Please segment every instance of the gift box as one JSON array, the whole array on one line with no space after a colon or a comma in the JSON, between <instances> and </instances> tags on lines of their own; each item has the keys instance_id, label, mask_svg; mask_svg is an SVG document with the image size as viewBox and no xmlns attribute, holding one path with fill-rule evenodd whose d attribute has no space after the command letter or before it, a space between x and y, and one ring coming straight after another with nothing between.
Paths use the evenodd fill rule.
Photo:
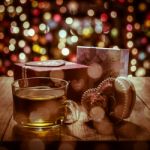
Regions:
<instances>
[{"instance_id":1,"label":"gift box","mask_svg":"<svg viewBox=\"0 0 150 150\"><path fill-rule=\"evenodd\" d=\"M109 77L126 76L128 75L128 67L129 53L128 49L120 49L108 48L92 47L78 46L77 49L77 63L87 65L89 66L87 72L87 73L89 77L90 87L96 87L100 82Z\"/></svg>"},{"instance_id":2,"label":"gift box","mask_svg":"<svg viewBox=\"0 0 150 150\"><path fill-rule=\"evenodd\" d=\"M14 66L14 79L26 78L33 77L50 77L63 79L69 81L68 91L67 93L67 97L76 101L80 101L83 92L89 88L88 81L87 70L88 66L71 62L65 61L64 60L64 64L56 66L52 64L52 66L46 65L48 61L46 62L36 62L20 63L16 63ZM41 65L42 64L44 65Z\"/></svg>"}]
</instances>

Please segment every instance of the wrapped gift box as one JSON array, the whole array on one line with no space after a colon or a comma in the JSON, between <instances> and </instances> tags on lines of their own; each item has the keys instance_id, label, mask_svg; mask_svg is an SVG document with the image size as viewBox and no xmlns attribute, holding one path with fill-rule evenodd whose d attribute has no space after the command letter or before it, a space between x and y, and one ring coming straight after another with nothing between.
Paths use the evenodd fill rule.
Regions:
<instances>
[{"instance_id":1,"label":"wrapped gift box","mask_svg":"<svg viewBox=\"0 0 150 150\"><path fill-rule=\"evenodd\" d=\"M76 101L80 101L81 97L83 92L88 89L89 85L88 86L88 81L87 70L88 66L71 62L69 62L65 61L65 65L58 66L54 67L46 66L26 65L25 63L16 63L14 66L14 78L15 80L20 78L37 77L51 77L64 79L70 82L68 89L68 92L67 92L69 100L70 99L72 99Z\"/></svg>"},{"instance_id":2,"label":"wrapped gift box","mask_svg":"<svg viewBox=\"0 0 150 150\"><path fill-rule=\"evenodd\" d=\"M92 47L78 46L77 49L77 63L82 64L90 66L89 67L87 71L89 77L90 83L91 81L90 86L93 87L97 86L100 82L109 77L126 76L128 75L128 65L129 53L128 49L120 49L106 48Z\"/></svg>"}]
</instances>

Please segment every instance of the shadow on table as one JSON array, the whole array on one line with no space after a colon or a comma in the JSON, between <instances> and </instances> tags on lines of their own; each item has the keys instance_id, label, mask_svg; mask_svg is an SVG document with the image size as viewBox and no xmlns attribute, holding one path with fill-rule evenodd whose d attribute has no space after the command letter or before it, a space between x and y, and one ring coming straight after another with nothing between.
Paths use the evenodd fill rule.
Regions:
<instances>
[{"instance_id":1,"label":"shadow on table","mask_svg":"<svg viewBox=\"0 0 150 150\"><path fill-rule=\"evenodd\" d=\"M115 126L114 131L117 138L117 139L121 140L134 141L150 141L150 132L145 128L131 122L127 121L123 121L119 123Z\"/></svg>"},{"instance_id":2,"label":"shadow on table","mask_svg":"<svg viewBox=\"0 0 150 150\"><path fill-rule=\"evenodd\" d=\"M11 149L15 148L13 149L29 150L33 149L40 150L59 149L57 150L75 150L82 149L103 150L120 149L124 150L128 149L139 150L149 150L150 148L150 143L149 145L150 138L150 134L146 129L139 126L133 123L127 121L123 121L118 124L115 127L114 131L117 138L117 141L108 141L110 140L104 141L98 141L94 140L90 141L81 141L69 135L63 135L61 130L63 130L61 128L41 129L37 129L23 128L17 125L14 126L13 131L13 139L16 139L17 143L12 143L6 144L6 146L7 150ZM1 150L1 146L0 145L0 150Z\"/></svg>"}]
</instances>

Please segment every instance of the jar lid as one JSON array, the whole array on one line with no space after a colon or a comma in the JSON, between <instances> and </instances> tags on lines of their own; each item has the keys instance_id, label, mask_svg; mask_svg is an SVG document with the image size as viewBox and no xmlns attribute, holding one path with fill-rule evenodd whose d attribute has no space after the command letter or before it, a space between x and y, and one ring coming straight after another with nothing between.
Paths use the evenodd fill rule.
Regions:
<instances>
[{"instance_id":1,"label":"jar lid","mask_svg":"<svg viewBox=\"0 0 150 150\"><path fill-rule=\"evenodd\" d=\"M65 61L63 60L62 60L58 59L60 60L53 60L39 61L34 61L26 62L25 65L28 66L33 66L46 67L57 67L65 65Z\"/></svg>"}]
</instances>

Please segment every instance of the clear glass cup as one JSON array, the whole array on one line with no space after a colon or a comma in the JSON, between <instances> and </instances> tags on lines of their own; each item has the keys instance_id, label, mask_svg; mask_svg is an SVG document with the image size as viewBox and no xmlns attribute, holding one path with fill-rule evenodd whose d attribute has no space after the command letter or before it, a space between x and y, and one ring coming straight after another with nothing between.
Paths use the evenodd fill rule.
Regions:
<instances>
[{"instance_id":1,"label":"clear glass cup","mask_svg":"<svg viewBox=\"0 0 150 150\"><path fill-rule=\"evenodd\" d=\"M61 125L65 123L72 123L78 120L79 116L79 112L78 105L74 102L70 100L67 100L66 94L67 92L68 82L64 80L55 78L43 77L32 77L34 78L29 78L19 79L17 80L12 83L13 105L13 116L15 121L20 125L24 127L35 128L48 128L54 126Z\"/></svg>"}]
</instances>

